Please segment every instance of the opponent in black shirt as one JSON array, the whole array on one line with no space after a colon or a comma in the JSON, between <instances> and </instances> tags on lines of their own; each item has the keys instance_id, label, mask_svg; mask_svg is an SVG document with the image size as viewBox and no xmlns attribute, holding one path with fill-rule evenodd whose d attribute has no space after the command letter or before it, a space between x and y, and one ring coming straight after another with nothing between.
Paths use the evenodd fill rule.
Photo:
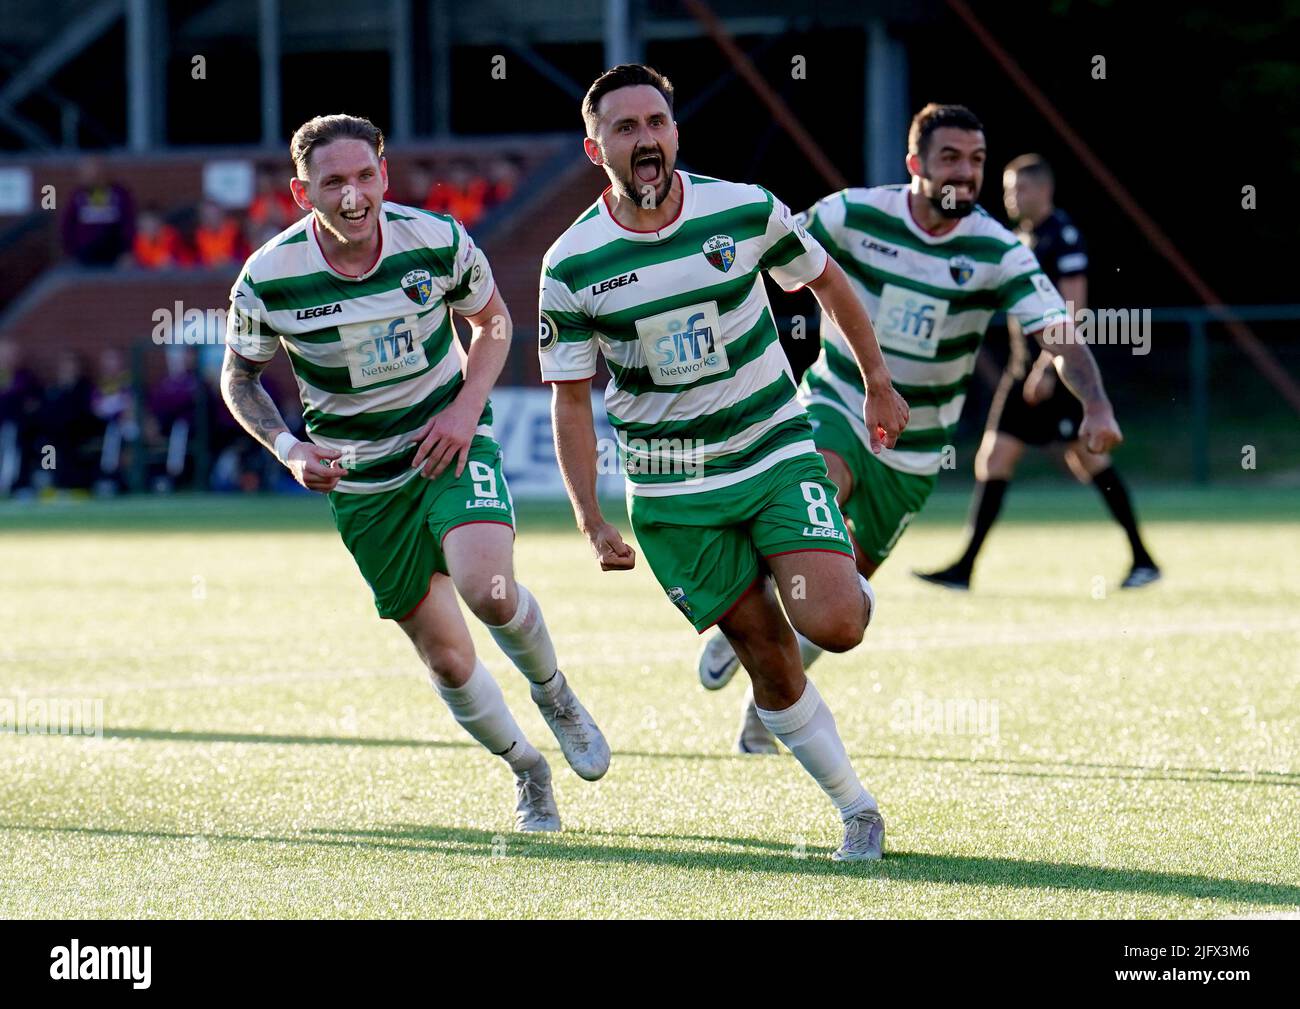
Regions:
<instances>
[{"instance_id":1,"label":"opponent in black shirt","mask_svg":"<svg viewBox=\"0 0 1300 1009\"><path fill-rule=\"evenodd\" d=\"M1108 454L1091 454L1077 436L1083 408L1057 378L1052 355L1045 351L1035 356L1029 342L1011 322L1011 353L991 408L975 467L977 480L972 500L970 538L962 557L947 569L930 573L915 572L920 578L952 588L968 589L976 557L998 513L1008 485L1027 446L1062 446L1066 464L1081 483L1093 483L1128 537L1133 556L1132 568L1121 587L1140 587L1158 579L1161 573L1142 542L1130 497ZM1021 240L1033 250L1042 267L1058 289L1072 314L1086 308L1088 255L1082 235L1065 212L1054 206L1054 181L1049 165L1041 156L1032 154L1013 159L1004 172L1004 204Z\"/></svg>"}]
</instances>

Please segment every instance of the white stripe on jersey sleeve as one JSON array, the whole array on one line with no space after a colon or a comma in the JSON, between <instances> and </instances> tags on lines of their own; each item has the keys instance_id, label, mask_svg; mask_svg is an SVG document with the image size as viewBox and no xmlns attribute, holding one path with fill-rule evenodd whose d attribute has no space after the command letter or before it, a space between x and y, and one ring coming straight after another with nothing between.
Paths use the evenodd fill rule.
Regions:
<instances>
[{"instance_id":1,"label":"white stripe on jersey sleeve","mask_svg":"<svg viewBox=\"0 0 1300 1009\"><path fill-rule=\"evenodd\" d=\"M489 263L481 248L477 247L460 221L454 221L453 227L457 241L452 273L448 280L446 291L455 290L468 280L466 296L457 302L445 302L461 316L472 316L483 310L490 300L495 289L495 283Z\"/></svg>"},{"instance_id":2,"label":"white stripe on jersey sleeve","mask_svg":"<svg viewBox=\"0 0 1300 1009\"><path fill-rule=\"evenodd\" d=\"M1057 269L1060 274L1067 274L1081 272L1086 270L1088 266L1088 258L1086 253L1078 252L1060 257L1057 262Z\"/></svg>"},{"instance_id":3,"label":"white stripe on jersey sleeve","mask_svg":"<svg viewBox=\"0 0 1300 1009\"><path fill-rule=\"evenodd\" d=\"M562 280L544 275L548 262L544 261L539 294L540 315L539 320L539 360L543 382L561 382L587 380L596 374L598 347L594 332L590 329L578 330L571 326L560 326L551 313L575 313L585 316L586 311L577 297ZM581 338L561 340L561 336L578 333Z\"/></svg>"},{"instance_id":4,"label":"white stripe on jersey sleeve","mask_svg":"<svg viewBox=\"0 0 1300 1009\"><path fill-rule=\"evenodd\" d=\"M231 308L227 316L226 345L242 358L259 363L266 363L273 359L279 347L279 338L265 331L264 320L266 316L265 308L246 281L248 275L246 263L230 293Z\"/></svg>"},{"instance_id":5,"label":"white stripe on jersey sleeve","mask_svg":"<svg viewBox=\"0 0 1300 1009\"><path fill-rule=\"evenodd\" d=\"M795 291L820 277L826 267L827 254L820 244L810 235L802 222L798 220L784 203L769 193L772 204L765 235L766 252L787 236L792 236L805 250L788 263L768 270L769 275L787 292Z\"/></svg>"},{"instance_id":6,"label":"white stripe on jersey sleeve","mask_svg":"<svg viewBox=\"0 0 1300 1009\"><path fill-rule=\"evenodd\" d=\"M1019 277L1026 276L1032 284L1032 290L1014 303L1002 306L1007 314L1016 318L1025 334L1031 334L1067 318L1066 307L1059 293L1046 275L1031 250L1017 243L1014 247L1010 248L1002 259L1000 283L1005 284Z\"/></svg>"}]
</instances>

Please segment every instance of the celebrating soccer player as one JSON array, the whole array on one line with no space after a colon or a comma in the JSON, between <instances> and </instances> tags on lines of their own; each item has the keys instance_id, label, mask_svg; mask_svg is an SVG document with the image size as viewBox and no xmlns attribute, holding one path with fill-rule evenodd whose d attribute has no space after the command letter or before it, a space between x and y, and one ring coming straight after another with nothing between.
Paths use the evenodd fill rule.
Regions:
<instances>
[{"instance_id":1,"label":"celebrating soccer player","mask_svg":"<svg viewBox=\"0 0 1300 1009\"><path fill-rule=\"evenodd\" d=\"M560 825L547 762L522 733L489 671L477 657L454 594L461 597L531 684L531 694L574 770L589 781L603 776L611 758L605 739L564 679L538 603L513 574L514 511L491 426L489 394L510 349L510 319L484 255L454 218L384 202L388 183L383 134L367 119L337 115L314 118L296 131L290 149L296 170L291 193L306 215L250 256L232 290L221 390L232 413L252 436L272 451L305 488L327 494L336 526L372 591L380 617L395 620L409 636L457 722L488 750L504 759L515 775L518 830L558 830ZM298 441L290 432L258 377L284 343L301 395L308 441ZM465 364L450 313L465 317L473 331Z\"/></svg>"},{"instance_id":2,"label":"celebrating soccer player","mask_svg":"<svg viewBox=\"0 0 1300 1009\"><path fill-rule=\"evenodd\" d=\"M1122 439L1090 348L1074 339L1063 300L1028 248L975 204L982 185L986 148L982 123L964 106L929 104L915 116L910 124L906 162L911 184L849 189L822 199L805 214L808 229L849 276L853 292L875 322L887 366L913 410L906 433L879 455L871 451L875 435L862 418L864 388L851 343L833 312L822 314L822 352L805 376L799 394L811 417L816 444L825 462L854 541L859 572L869 577L888 555L935 486L944 447L951 443L983 336L996 310L1003 309L1050 353L1061 380L1083 406L1078 439L1091 454L1106 453ZM715 634L700 653L699 674L703 685L714 690L728 683L738 664L728 639ZM741 752L776 752L775 741L747 697L737 746ZM805 669L824 651L817 640L801 634L799 644Z\"/></svg>"},{"instance_id":3,"label":"celebrating soccer player","mask_svg":"<svg viewBox=\"0 0 1300 1009\"><path fill-rule=\"evenodd\" d=\"M751 676L758 719L785 743L838 807L846 829L836 860L879 859L885 830L875 798L860 785L830 711L803 670L792 626L820 647L840 652L858 645L875 606L871 588L854 567L852 546L777 333L760 274L765 270L788 291L808 285L839 328L859 386L871 390L857 417L873 448L892 447L907 423L907 405L894 389L867 315L842 271L781 202L763 188L675 171L678 140L670 81L649 67L623 64L595 80L582 102L588 158L607 172L610 188L549 248L541 278L540 356L543 378L552 383L556 452L579 525L605 571L632 568L635 552L602 515L596 496L596 442L589 395L600 349L612 375L604 400L625 461L632 528L652 570L669 598L701 633L716 623Z\"/></svg>"},{"instance_id":4,"label":"celebrating soccer player","mask_svg":"<svg viewBox=\"0 0 1300 1009\"><path fill-rule=\"evenodd\" d=\"M1010 356L986 424L986 431L975 462L976 484L972 497L969 541L960 558L946 569L930 573L914 572L921 579L955 589L968 590L979 550L996 519L1009 484L1026 447L1064 443L1064 461L1080 483L1092 483L1129 540L1133 564L1121 588L1138 588L1160 579L1160 572L1143 543L1127 488L1114 467L1108 453L1090 453L1077 435L1083 414L1081 403L1057 381L1051 351L1034 354L1012 319ZM1042 156L1030 154L1013 159L1003 172L1004 205L1020 239L1029 247L1066 302L1076 312L1086 309L1088 259L1084 241L1076 225L1054 202L1054 179L1050 167Z\"/></svg>"}]
</instances>

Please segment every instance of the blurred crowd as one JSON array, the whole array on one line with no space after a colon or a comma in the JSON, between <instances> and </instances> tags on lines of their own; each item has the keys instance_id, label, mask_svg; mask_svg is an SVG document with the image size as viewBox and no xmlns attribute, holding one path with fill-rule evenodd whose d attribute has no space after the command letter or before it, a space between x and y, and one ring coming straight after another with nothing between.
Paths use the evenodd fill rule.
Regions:
<instances>
[{"instance_id":1,"label":"blurred crowd","mask_svg":"<svg viewBox=\"0 0 1300 1009\"><path fill-rule=\"evenodd\" d=\"M138 208L131 190L119 182L110 180L98 160L89 158L82 164L79 184L70 197L60 225L64 253L85 266L135 266L146 269L237 267L247 256L303 215L288 190L286 172L263 167L256 172L256 193L245 211L230 210L207 198L196 206L167 209L151 204ZM399 185L390 189L390 197L401 203L452 215L472 230L491 209L507 201L516 192L521 166L515 158L499 157L480 163L462 157L435 165L420 161L407 168Z\"/></svg>"},{"instance_id":2,"label":"blurred crowd","mask_svg":"<svg viewBox=\"0 0 1300 1009\"><path fill-rule=\"evenodd\" d=\"M166 347L163 374L136 379L124 354L114 347L102 350L92 370L79 355L68 350L58 354L48 376L42 376L26 365L20 347L12 340L0 339L0 496L25 497L67 492L110 496L129 489L160 492L195 488L244 492L288 488L293 482L272 456L241 431L220 400L219 378L223 349L220 345ZM263 375L263 382L291 426L301 427L297 397L279 388L272 375Z\"/></svg>"},{"instance_id":3,"label":"blurred crowd","mask_svg":"<svg viewBox=\"0 0 1300 1009\"><path fill-rule=\"evenodd\" d=\"M0 333L0 497L182 489L254 491L296 486L272 456L241 431L220 400L219 377L224 348L221 333L207 333L201 341L183 340L133 361L122 348L104 348L91 359L70 349L39 357L43 367L32 367L19 344ZM288 190L288 171L263 167L256 172L253 196L246 209L232 210L209 198L184 207L138 206L132 189L108 175L99 159L87 158L80 164L78 184L65 203L59 229L65 254L85 266L150 269L237 268L249 255L303 215ZM471 229L515 193L522 165L516 158L457 158L409 163L392 181L390 200L453 215ZM294 389L281 389L269 371L262 380L292 427L301 427L300 408Z\"/></svg>"}]
</instances>

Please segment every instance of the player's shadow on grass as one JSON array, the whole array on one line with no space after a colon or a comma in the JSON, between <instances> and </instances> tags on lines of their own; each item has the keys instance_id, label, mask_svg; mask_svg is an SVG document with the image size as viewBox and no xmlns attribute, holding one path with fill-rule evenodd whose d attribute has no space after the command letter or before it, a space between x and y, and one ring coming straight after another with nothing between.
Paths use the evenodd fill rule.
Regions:
<instances>
[{"instance_id":1,"label":"player's shadow on grass","mask_svg":"<svg viewBox=\"0 0 1300 1009\"><path fill-rule=\"evenodd\" d=\"M1300 787L1300 774L1292 772L1235 770L1170 765L1161 767L1079 761L1064 762L1015 758L916 755L854 752L851 757L865 766L875 762L911 762L960 764L981 774L1038 777L1065 777L1078 780L1097 779L1208 782L1213 783ZM169 730L141 727L105 727L104 738L173 742L217 742L282 745L332 745L373 747L481 749L478 744L469 740L444 740L378 737L248 733L224 731ZM769 758L739 755L728 752L708 753L614 749L614 757L669 760L743 760L757 763ZM559 753L554 745L539 747L547 753ZM999 770L999 768L1033 767L1039 770Z\"/></svg>"},{"instance_id":2,"label":"player's shadow on grass","mask_svg":"<svg viewBox=\"0 0 1300 1009\"><path fill-rule=\"evenodd\" d=\"M1138 893L1289 907L1300 907L1300 886L1205 876L1059 862L891 851L882 862L845 865L830 862L827 849L812 849L798 855L792 846L756 838L628 833L629 844L610 844L593 840L610 834L571 829L562 835L523 834L467 828L401 824L388 829L311 829L304 835L204 833L69 826L30 825L0 822L0 831L169 840L190 844L202 840L210 854L226 842L240 846L252 843L326 848L366 849L411 854L442 854L496 860L521 858L540 861L655 866L712 871L758 872L1000 887ZM673 851L637 845L636 838L658 841L702 841L710 847L724 845L733 850Z\"/></svg>"},{"instance_id":3,"label":"player's shadow on grass","mask_svg":"<svg viewBox=\"0 0 1300 1009\"><path fill-rule=\"evenodd\" d=\"M424 848L487 857L651 865L749 872L781 872L799 875L830 876L850 875L901 882L931 882L1038 889L1140 892L1197 899L1215 899L1291 907L1300 906L1300 886L1069 863L925 853L888 852L883 862L845 865L829 861L829 849L809 848L798 857L792 845L756 838L691 835L629 833L630 845L584 843L582 835L609 836L605 833L570 829L556 839L459 828L404 825L386 830L311 831L347 838L365 838L374 845ZM670 851L636 846L636 838L669 841L703 841L711 847L724 844L733 851Z\"/></svg>"}]
</instances>

